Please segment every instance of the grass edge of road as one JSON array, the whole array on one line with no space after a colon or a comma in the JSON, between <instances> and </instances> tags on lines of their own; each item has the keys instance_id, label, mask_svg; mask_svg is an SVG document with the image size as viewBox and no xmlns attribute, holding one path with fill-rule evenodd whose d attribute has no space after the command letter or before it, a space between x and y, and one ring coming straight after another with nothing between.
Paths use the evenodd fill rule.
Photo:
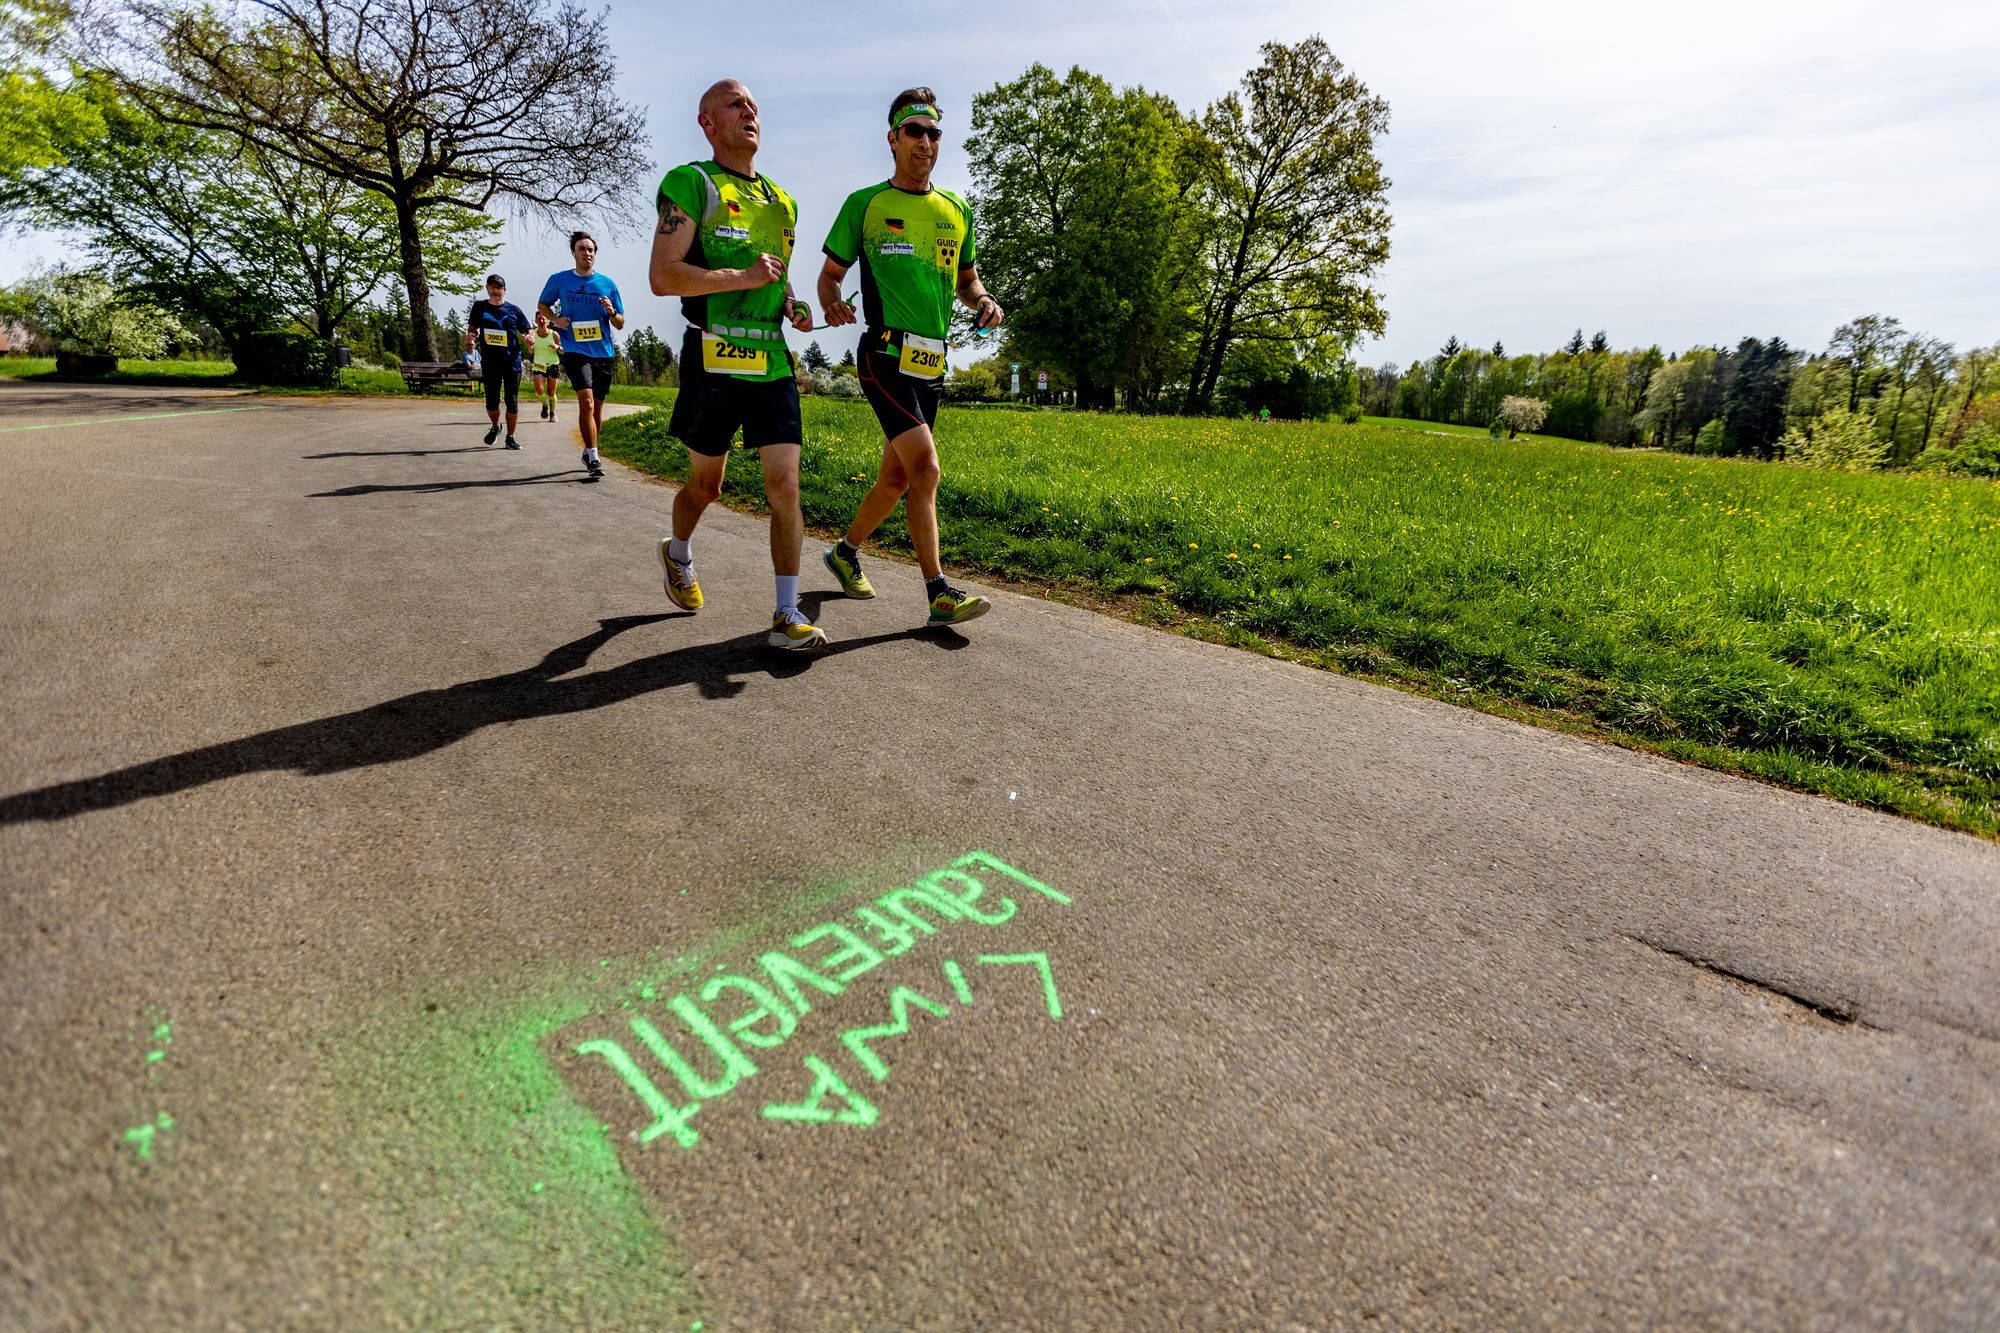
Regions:
<instances>
[{"instance_id":1,"label":"grass edge of road","mask_svg":"<svg viewBox=\"0 0 2000 1333\"><path fill-rule=\"evenodd\" d=\"M1619 729L1577 709L1546 706L1403 660L1382 644L1368 643L1321 648L1254 631L1176 603L1170 593L1115 593L1085 582L1048 579L1006 564L1004 558L989 563L946 565L949 572L1000 584L1034 596L1107 614L1131 623L1300 664L1558 732L1915 820L1955 832L2000 842L2000 812L1979 804L1957 801L1924 783L1921 773L1848 767L1788 748L1741 749L1692 739L1646 736ZM640 471L673 483L686 479L685 451L662 448L637 436L648 428L648 414L640 413L605 422L602 453ZM755 486L755 469L733 468L722 501L740 512L761 515L766 512ZM871 552L907 563L909 550L893 518L871 542ZM807 520L809 537L830 543L843 534Z\"/></svg>"},{"instance_id":2,"label":"grass edge of road","mask_svg":"<svg viewBox=\"0 0 2000 1333\"><path fill-rule=\"evenodd\" d=\"M93 386L222 389L276 397L394 397L422 401L479 400L481 390L477 381L463 381L422 394L412 393L395 368L343 368L339 388L265 385L235 378L232 362L174 360L129 362L107 375L84 378L63 378L54 373L55 358L0 355L0 379L85 388ZM670 404L675 391L670 386L614 385L612 401L650 405ZM524 372L521 398L527 401L533 393ZM565 384L561 394L564 405L573 405L573 396Z\"/></svg>"}]
</instances>

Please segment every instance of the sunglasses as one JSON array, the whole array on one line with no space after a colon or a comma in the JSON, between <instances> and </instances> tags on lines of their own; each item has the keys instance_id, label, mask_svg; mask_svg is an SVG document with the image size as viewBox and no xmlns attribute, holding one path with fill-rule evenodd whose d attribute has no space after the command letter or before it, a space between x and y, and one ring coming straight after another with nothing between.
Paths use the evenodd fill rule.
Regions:
<instances>
[{"instance_id":1,"label":"sunglasses","mask_svg":"<svg viewBox=\"0 0 2000 1333\"><path fill-rule=\"evenodd\" d=\"M932 143L940 142L942 135L942 129L935 126L925 127L906 123L901 128L902 134L913 140L927 137Z\"/></svg>"}]
</instances>

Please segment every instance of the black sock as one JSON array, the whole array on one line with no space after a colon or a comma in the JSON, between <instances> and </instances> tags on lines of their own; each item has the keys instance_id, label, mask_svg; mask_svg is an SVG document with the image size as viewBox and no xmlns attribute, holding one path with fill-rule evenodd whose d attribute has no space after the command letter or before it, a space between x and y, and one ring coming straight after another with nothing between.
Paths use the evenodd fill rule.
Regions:
<instances>
[{"instance_id":1,"label":"black sock","mask_svg":"<svg viewBox=\"0 0 2000 1333\"><path fill-rule=\"evenodd\" d=\"M843 537L837 544L836 553L842 558L853 562L858 556L858 548Z\"/></svg>"},{"instance_id":2,"label":"black sock","mask_svg":"<svg viewBox=\"0 0 2000 1333\"><path fill-rule=\"evenodd\" d=\"M926 580L926 587L927 597L933 601L947 590L949 586L946 578L941 575Z\"/></svg>"}]
</instances>

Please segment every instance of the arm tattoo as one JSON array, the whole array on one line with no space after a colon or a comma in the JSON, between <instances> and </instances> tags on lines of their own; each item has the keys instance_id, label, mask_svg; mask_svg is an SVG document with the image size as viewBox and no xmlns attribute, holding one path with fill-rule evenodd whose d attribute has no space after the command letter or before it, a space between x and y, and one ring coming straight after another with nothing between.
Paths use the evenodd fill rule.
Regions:
<instances>
[{"instance_id":1,"label":"arm tattoo","mask_svg":"<svg viewBox=\"0 0 2000 1333\"><path fill-rule=\"evenodd\" d=\"M671 235L677 232L683 224L689 220L686 214L668 200L662 200L660 207L660 222L656 235Z\"/></svg>"}]
</instances>

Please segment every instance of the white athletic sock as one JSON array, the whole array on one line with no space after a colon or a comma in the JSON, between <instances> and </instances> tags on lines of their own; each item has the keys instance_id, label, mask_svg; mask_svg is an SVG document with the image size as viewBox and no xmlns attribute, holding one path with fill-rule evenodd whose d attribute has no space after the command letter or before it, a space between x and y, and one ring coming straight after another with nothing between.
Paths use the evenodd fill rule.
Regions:
<instances>
[{"instance_id":1,"label":"white athletic sock","mask_svg":"<svg viewBox=\"0 0 2000 1333\"><path fill-rule=\"evenodd\" d=\"M592 446L585 450L585 454L590 460L598 460L598 451L596 447Z\"/></svg>"},{"instance_id":2,"label":"white athletic sock","mask_svg":"<svg viewBox=\"0 0 2000 1333\"><path fill-rule=\"evenodd\" d=\"M668 548L669 557L677 563L686 564L691 562L691 547L689 541L674 537L669 539Z\"/></svg>"},{"instance_id":3,"label":"white athletic sock","mask_svg":"<svg viewBox=\"0 0 2000 1333\"><path fill-rule=\"evenodd\" d=\"M777 610L781 613L798 608L797 596L799 579L799 575L775 575L774 579L776 587L776 600Z\"/></svg>"}]
</instances>

